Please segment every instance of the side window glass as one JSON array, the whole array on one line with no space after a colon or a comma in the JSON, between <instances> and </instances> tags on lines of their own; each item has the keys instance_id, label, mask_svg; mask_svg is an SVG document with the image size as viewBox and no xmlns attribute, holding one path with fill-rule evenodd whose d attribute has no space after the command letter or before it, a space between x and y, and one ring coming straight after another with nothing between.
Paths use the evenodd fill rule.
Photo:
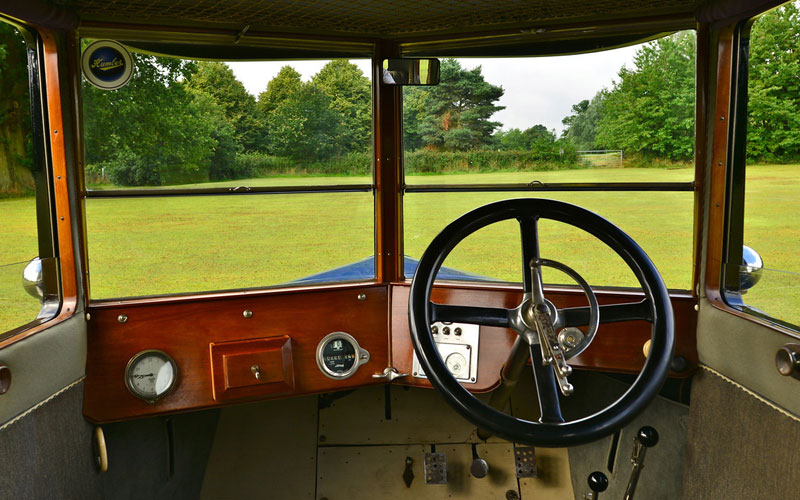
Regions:
<instances>
[{"instance_id":1,"label":"side window glass","mask_svg":"<svg viewBox=\"0 0 800 500\"><path fill-rule=\"evenodd\" d=\"M757 19L751 29L749 44L746 149L744 155L744 204L738 210L742 214L741 243L745 245L741 265L734 261L737 254L730 253L727 277L729 289L733 289L732 299L746 311L782 324L797 327L800 323L800 229L797 216L800 211L800 92L800 2L793 2L769 11Z\"/></svg>"},{"instance_id":2,"label":"side window glass","mask_svg":"<svg viewBox=\"0 0 800 500\"><path fill-rule=\"evenodd\" d=\"M46 287L42 276L54 276L55 262L52 253L53 246L49 228L49 208L46 176L42 175L42 164L37 153L36 139L32 125L32 112L28 65L28 45L22 31L0 19L0 213L2 217L2 229L0 233L0 333L18 329L36 320L42 321L51 317L57 312L59 300L56 280L49 280Z\"/></svg>"}]
</instances>

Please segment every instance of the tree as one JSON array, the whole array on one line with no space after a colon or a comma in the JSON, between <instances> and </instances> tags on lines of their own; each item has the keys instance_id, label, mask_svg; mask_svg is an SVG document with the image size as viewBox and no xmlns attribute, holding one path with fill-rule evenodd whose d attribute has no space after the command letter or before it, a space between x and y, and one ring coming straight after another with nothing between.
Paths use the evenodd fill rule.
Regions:
<instances>
[{"instance_id":1,"label":"tree","mask_svg":"<svg viewBox=\"0 0 800 500\"><path fill-rule=\"evenodd\" d=\"M638 153L646 157L656 157L679 161L689 161L694 155L694 108L695 97L694 84L695 32L680 32L647 44L638 50L634 58L635 69L631 70L624 67L619 72L620 79L602 99L602 113L596 128L595 143L603 144L610 148Z\"/></svg>"},{"instance_id":2,"label":"tree","mask_svg":"<svg viewBox=\"0 0 800 500\"><path fill-rule=\"evenodd\" d=\"M210 133L214 143L208 171L208 176L210 181L229 180L246 177L252 172L246 171L241 171L236 160L236 155L242 152L243 147L237 139L235 129L226 116L223 108L219 104L214 97L197 90L190 90L193 97L193 104L210 127Z\"/></svg>"},{"instance_id":3,"label":"tree","mask_svg":"<svg viewBox=\"0 0 800 500\"><path fill-rule=\"evenodd\" d=\"M343 148L337 139L342 133L342 116L331 109L329 97L310 82L303 84L279 103L273 112L268 115L267 120L271 142L271 152L277 156L287 157L300 162L323 160L341 153Z\"/></svg>"},{"instance_id":4,"label":"tree","mask_svg":"<svg viewBox=\"0 0 800 500\"><path fill-rule=\"evenodd\" d=\"M242 83L238 81L230 67L222 62L201 61L197 63L197 70L192 73L187 80L186 85L190 88L204 93L213 97L222 109L227 120L234 127L236 140L248 151L266 149L265 124L257 109L255 97L248 93Z\"/></svg>"},{"instance_id":5,"label":"tree","mask_svg":"<svg viewBox=\"0 0 800 500\"><path fill-rule=\"evenodd\" d=\"M577 148L582 150L603 149L603 144L598 144L596 139L598 126L603 113L603 102L607 92L601 89L591 100L584 100L577 104L572 106L572 114L566 117L562 120L562 124L566 127L562 135L563 138L573 143Z\"/></svg>"},{"instance_id":6,"label":"tree","mask_svg":"<svg viewBox=\"0 0 800 500\"><path fill-rule=\"evenodd\" d=\"M32 172L30 104L28 88L27 55L23 37L10 25L0 20L0 97L0 171L0 195L15 194L23 194L34 190L34 181Z\"/></svg>"},{"instance_id":7,"label":"tree","mask_svg":"<svg viewBox=\"0 0 800 500\"><path fill-rule=\"evenodd\" d=\"M287 65L282 67L279 72L268 84L266 90L259 95L257 105L258 109L262 116L266 117L271 113L284 101L296 91L300 89L303 85L300 74L292 67Z\"/></svg>"},{"instance_id":8,"label":"tree","mask_svg":"<svg viewBox=\"0 0 800 500\"><path fill-rule=\"evenodd\" d=\"M522 131L517 128L512 128L507 131L499 130L494 134L499 143L500 148L504 150L509 150L520 151L528 149L528 145Z\"/></svg>"},{"instance_id":9,"label":"tree","mask_svg":"<svg viewBox=\"0 0 800 500\"><path fill-rule=\"evenodd\" d=\"M330 109L341 116L340 120L343 125L340 135L337 139L345 152L364 152L370 148L372 135L372 109L371 86L370 81L356 65L344 59L334 59L325 65L312 79L312 83L330 98Z\"/></svg>"},{"instance_id":10,"label":"tree","mask_svg":"<svg viewBox=\"0 0 800 500\"><path fill-rule=\"evenodd\" d=\"M507 150L528 151L551 151L556 141L556 136L554 132L548 130L544 125L538 124L523 131L513 128L506 132L500 131L494 135L499 142L501 149Z\"/></svg>"},{"instance_id":11,"label":"tree","mask_svg":"<svg viewBox=\"0 0 800 500\"><path fill-rule=\"evenodd\" d=\"M751 161L792 162L800 160L800 62L800 10L797 3L788 3L761 16L753 25L751 36L749 74L748 107L747 156Z\"/></svg>"},{"instance_id":12,"label":"tree","mask_svg":"<svg viewBox=\"0 0 800 500\"><path fill-rule=\"evenodd\" d=\"M494 103L505 93L502 87L493 85L485 81L480 66L470 70L464 70L456 59L445 59L441 62L440 73L440 84L429 88L424 95L420 120L419 132L425 146L435 149L456 150L472 149L491 144L493 132L501 123L490 121L490 117L496 112L505 108Z\"/></svg>"},{"instance_id":13,"label":"tree","mask_svg":"<svg viewBox=\"0 0 800 500\"><path fill-rule=\"evenodd\" d=\"M129 84L115 91L104 91L83 83L86 163L96 169L104 168L114 183L124 185L157 185L206 180L216 142L212 136L213 123L181 82L187 80L196 68L195 64L175 59L133 54L134 73Z\"/></svg>"},{"instance_id":14,"label":"tree","mask_svg":"<svg viewBox=\"0 0 800 500\"><path fill-rule=\"evenodd\" d=\"M420 128L422 119L424 119L426 115L425 101L427 97L428 91L427 87L422 87L408 86L403 88L403 119L404 149L407 151L415 151L425 146Z\"/></svg>"}]
</instances>

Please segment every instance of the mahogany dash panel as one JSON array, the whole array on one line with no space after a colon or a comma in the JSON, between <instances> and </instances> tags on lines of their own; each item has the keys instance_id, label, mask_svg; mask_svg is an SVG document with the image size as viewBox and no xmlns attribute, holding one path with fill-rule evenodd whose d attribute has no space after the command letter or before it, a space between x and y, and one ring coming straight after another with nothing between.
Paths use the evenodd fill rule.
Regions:
<instances>
[{"instance_id":1,"label":"mahogany dash panel","mask_svg":"<svg viewBox=\"0 0 800 500\"><path fill-rule=\"evenodd\" d=\"M250 294L233 294L191 298L175 297L91 305L89 309L87 368L84 399L84 415L93 422L105 422L219 406L230 401L215 401L214 395L210 344L287 336L291 338L291 347L294 376L294 391L285 393L256 396L264 399L342 390L386 382L371 377L388 367L388 293L386 285L360 285L333 289L271 290ZM178 365L181 377L174 391L153 405L133 397L125 387L124 374L126 364L132 355L144 349L160 349L171 355ZM318 369L315 349L322 338L333 331L343 331L353 335L370 354L370 360L347 380L331 380ZM252 311L252 317L245 318L244 310ZM128 317L124 323L117 319L121 315ZM366 300L358 300L359 294L365 294Z\"/></svg>"},{"instance_id":2,"label":"mahogany dash panel","mask_svg":"<svg viewBox=\"0 0 800 500\"><path fill-rule=\"evenodd\" d=\"M593 343L580 355L568 361L572 367L614 372L629 373L639 373L645 361L642 347L651 336L651 325L643 321L630 321L618 323L601 324ZM472 392L486 392L492 390L499 382L500 371L508 356L516 336L513 330L482 326L478 360L479 368L477 383L464 386ZM448 285L433 287L432 300L437 303L447 304L513 308L519 305L522 297L521 290L510 286L479 286ZM410 289L409 284L399 284L392 287L391 312L392 363L400 373L412 373L413 347L410 336L408 316L408 297ZM670 377L686 377L693 373L698 361L696 346L696 300L688 295L672 295L671 299L674 312L676 341L675 354L683 357L687 362L687 369L679 373L671 372ZM581 290L547 289L547 298L560 308L586 306L586 300ZM595 291L600 305L641 301L644 296L640 291ZM395 382L404 385L432 387L426 379L415 378L410 375Z\"/></svg>"}]
</instances>

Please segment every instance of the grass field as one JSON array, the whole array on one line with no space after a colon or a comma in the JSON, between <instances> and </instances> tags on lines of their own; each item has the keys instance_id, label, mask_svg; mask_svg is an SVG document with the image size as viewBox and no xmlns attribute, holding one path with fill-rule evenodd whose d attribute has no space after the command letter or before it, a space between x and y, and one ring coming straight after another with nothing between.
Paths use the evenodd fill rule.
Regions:
<instances>
[{"instance_id":1,"label":"grass field","mask_svg":"<svg viewBox=\"0 0 800 500\"><path fill-rule=\"evenodd\" d=\"M222 196L86 200L91 297L103 298L203 291L276 285L365 258L373 253L373 198L371 193ZM541 193L544 197L561 199L597 212L626 230L649 253L670 288L685 289L690 286L692 270L692 193L596 193ZM796 257L800 250L800 229L792 216L800 211L800 202L794 190L799 166L753 166L749 170L746 243L760 251L768 268L797 271ZM4 222L0 240L0 267L0 280L0 332L35 317L39 305L22 291L20 276L24 263L37 254L33 199L0 200ZM557 223L544 222L541 227L542 256L570 264L593 285L629 286L636 283L619 258L590 236ZM405 253L418 259L432 238L449 222L470 209L495 200L525 196L530 193L424 193L404 196ZM521 280L518 226L510 222L486 228L468 239L448 259L445 265L503 280ZM691 169L592 169L548 172L497 173L407 177L407 183L494 183L519 182L658 181L667 182L691 180ZM756 306L800 324L800 276L778 274L786 284L777 294L772 292L773 273L765 273L765 278L746 298ZM209 184L203 186L326 184L371 182L367 177L280 177ZM545 278L558 283L563 277L550 275Z\"/></svg>"}]
</instances>

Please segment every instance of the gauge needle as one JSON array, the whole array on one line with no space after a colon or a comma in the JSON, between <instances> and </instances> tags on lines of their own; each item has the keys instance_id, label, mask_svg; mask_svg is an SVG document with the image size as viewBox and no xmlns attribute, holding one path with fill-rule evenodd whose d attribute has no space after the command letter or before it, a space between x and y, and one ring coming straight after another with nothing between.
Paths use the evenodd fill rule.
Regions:
<instances>
[{"instance_id":1,"label":"gauge needle","mask_svg":"<svg viewBox=\"0 0 800 500\"><path fill-rule=\"evenodd\" d=\"M147 373L149 374L144 374L140 375L134 374L134 377L138 378L153 377L154 377L154 374L152 373Z\"/></svg>"}]
</instances>

